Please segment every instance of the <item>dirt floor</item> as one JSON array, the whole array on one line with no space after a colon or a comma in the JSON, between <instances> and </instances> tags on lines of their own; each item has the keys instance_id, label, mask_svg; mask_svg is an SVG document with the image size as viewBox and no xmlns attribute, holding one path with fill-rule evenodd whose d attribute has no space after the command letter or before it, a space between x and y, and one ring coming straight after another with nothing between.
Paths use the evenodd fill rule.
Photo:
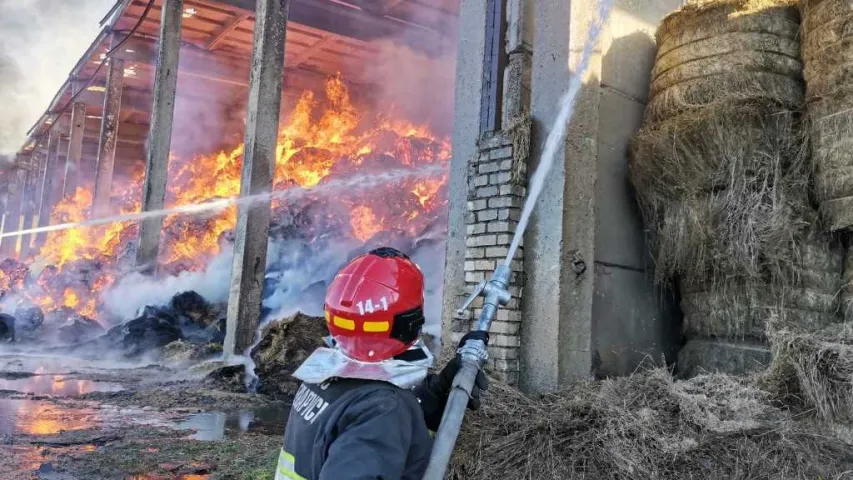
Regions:
<instances>
[{"instance_id":1,"label":"dirt floor","mask_svg":"<svg viewBox=\"0 0 853 480\"><path fill-rule=\"evenodd\" d=\"M77 359L26 355L16 352L6 355L0 354L0 459L0 479L93 479L272 479L289 407L286 402L272 401L269 397L223 390L205 378L207 372L218 366L214 363L193 368L168 368L156 365L87 361Z\"/></svg>"}]
</instances>

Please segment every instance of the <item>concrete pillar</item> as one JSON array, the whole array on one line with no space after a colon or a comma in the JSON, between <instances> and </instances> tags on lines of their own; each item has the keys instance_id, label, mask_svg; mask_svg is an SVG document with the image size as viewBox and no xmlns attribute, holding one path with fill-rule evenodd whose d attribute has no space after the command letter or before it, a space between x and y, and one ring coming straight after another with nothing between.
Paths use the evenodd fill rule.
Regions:
<instances>
[{"instance_id":1,"label":"concrete pillar","mask_svg":"<svg viewBox=\"0 0 853 480\"><path fill-rule=\"evenodd\" d=\"M158 49L158 58L146 164L146 172L143 190L142 211L160 210L164 207L175 100L177 84L181 29L183 9L183 0L165 0L160 28L160 41ZM141 222L140 227L136 261L138 267L149 273L153 273L156 268L163 217L146 218Z\"/></svg>"},{"instance_id":2,"label":"concrete pillar","mask_svg":"<svg viewBox=\"0 0 853 480\"><path fill-rule=\"evenodd\" d=\"M257 0L252 67L250 73L248 108L241 186L241 197L271 191L277 143L284 61L284 49L289 0ZM226 355L241 354L252 344L258 326L261 308L266 261L270 214L270 199L239 206L227 316L227 330L224 348Z\"/></svg>"},{"instance_id":3,"label":"concrete pillar","mask_svg":"<svg viewBox=\"0 0 853 480\"><path fill-rule=\"evenodd\" d=\"M461 0L458 30L454 122L448 191L449 199L448 231L446 245L442 315L442 344L445 352L450 352L454 346L452 337L454 313L466 297L465 271L462 267L466 257L466 219L468 215L468 172L470 164L479 154L478 145L481 111L481 93L484 87L483 70L483 59L485 54L486 2L479 0Z\"/></svg>"},{"instance_id":4,"label":"concrete pillar","mask_svg":"<svg viewBox=\"0 0 853 480\"><path fill-rule=\"evenodd\" d=\"M508 55L508 63L504 74L503 93L502 124L505 128L513 123L517 119L529 111L530 105L533 34L533 0L507 0L507 18L506 51Z\"/></svg>"},{"instance_id":5,"label":"concrete pillar","mask_svg":"<svg viewBox=\"0 0 853 480\"><path fill-rule=\"evenodd\" d=\"M68 146L62 192L63 197L68 197L73 196L78 185L82 183L81 179L79 178L82 171L82 163L81 165L85 128L86 104L82 103L75 103L72 107L71 122Z\"/></svg>"},{"instance_id":6,"label":"concrete pillar","mask_svg":"<svg viewBox=\"0 0 853 480\"><path fill-rule=\"evenodd\" d=\"M100 136L92 213L92 218L98 218L108 216L110 212L110 199L117 141L119 117L121 108L121 99L124 82L124 60L112 58L109 61L109 69L106 84L106 90Z\"/></svg>"},{"instance_id":7,"label":"concrete pillar","mask_svg":"<svg viewBox=\"0 0 853 480\"><path fill-rule=\"evenodd\" d=\"M22 200L21 213L23 220L22 229L32 229L35 211L35 201L37 194L36 180L41 163L40 155L33 154L31 165L31 169L26 171L24 187L22 193ZM21 234L20 259L25 259L31 254L31 247L34 236L33 234Z\"/></svg>"},{"instance_id":8,"label":"concrete pillar","mask_svg":"<svg viewBox=\"0 0 853 480\"><path fill-rule=\"evenodd\" d=\"M3 229L4 234L18 231L20 227L21 208L22 198L26 177L26 170L18 168L9 182L9 195ZM4 257L14 257L17 252L17 246L20 236L10 236L8 237L3 237L0 245L0 249Z\"/></svg>"},{"instance_id":9,"label":"concrete pillar","mask_svg":"<svg viewBox=\"0 0 853 480\"><path fill-rule=\"evenodd\" d=\"M60 139L61 134L58 128L50 130L47 152L44 163L44 168L41 174L40 182L41 186L40 191L41 192L38 207L38 228L49 226L53 206L56 199L54 195L56 181L59 173L65 170L59 166L59 158L58 158ZM35 245L38 250L45 242L47 237L47 233L43 232L36 235Z\"/></svg>"},{"instance_id":10,"label":"concrete pillar","mask_svg":"<svg viewBox=\"0 0 853 480\"><path fill-rule=\"evenodd\" d=\"M522 332L522 362L521 387L529 392L554 390L573 377L585 377L592 373L592 320L595 224L594 191L596 176L600 56L596 55L584 80L570 124L567 141L559 151L547 179L525 236L525 293ZM536 2L532 81L532 111L535 135L530 170L534 171L560 107L559 100L570 84L571 69L577 68L587 37L588 28L597 5L578 1L542 0Z\"/></svg>"}]
</instances>

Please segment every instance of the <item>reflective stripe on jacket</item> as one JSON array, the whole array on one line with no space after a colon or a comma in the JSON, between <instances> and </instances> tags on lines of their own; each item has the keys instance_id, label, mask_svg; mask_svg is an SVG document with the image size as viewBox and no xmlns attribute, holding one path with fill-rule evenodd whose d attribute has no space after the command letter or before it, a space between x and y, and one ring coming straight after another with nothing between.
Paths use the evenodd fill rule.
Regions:
<instances>
[{"instance_id":1,"label":"reflective stripe on jacket","mask_svg":"<svg viewBox=\"0 0 853 480\"><path fill-rule=\"evenodd\" d=\"M320 385L303 383L294 398L276 473L276 480L421 480L428 463L432 442L421 408L413 393L385 382L360 380L338 379Z\"/></svg>"}]
</instances>

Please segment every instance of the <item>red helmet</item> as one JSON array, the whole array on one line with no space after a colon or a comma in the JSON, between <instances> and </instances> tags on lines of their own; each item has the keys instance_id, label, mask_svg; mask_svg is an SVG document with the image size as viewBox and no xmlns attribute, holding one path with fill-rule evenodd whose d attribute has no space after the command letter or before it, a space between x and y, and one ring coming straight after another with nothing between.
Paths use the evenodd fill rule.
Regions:
<instances>
[{"instance_id":1,"label":"red helmet","mask_svg":"<svg viewBox=\"0 0 853 480\"><path fill-rule=\"evenodd\" d=\"M328 287L324 304L325 318L332 336L343 352L352 359L368 362L378 362L389 359L406 351L417 341L423 323L424 283L422 271L407 256L392 248L381 248L355 258L340 271Z\"/></svg>"}]
</instances>

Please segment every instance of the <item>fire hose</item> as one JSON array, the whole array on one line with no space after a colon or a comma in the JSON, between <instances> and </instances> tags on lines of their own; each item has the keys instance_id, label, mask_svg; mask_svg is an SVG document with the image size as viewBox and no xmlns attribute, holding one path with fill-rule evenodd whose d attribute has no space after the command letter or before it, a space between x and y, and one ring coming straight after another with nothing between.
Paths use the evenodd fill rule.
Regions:
<instances>
[{"instance_id":1,"label":"fire hose","mask_svg":"<svg viewBox=\"0 0 853 480\"><path fill-rule=\"evenodd\" d=\"M430 460L424 480L442 480L454 448L464 416L478 372L482 369L488 357L487 345L482 340L469 340L457 351L461 361L460 368L453 381L451 390L435 440ZM480 283L457 312L457 316L464 312L476 298L482 295L484 299L482 311L476 329L488 332L498 307L507 305L512 297L507 288L510 281L511 271L508 265L499 265L489 281Z\"/></svg>"}]
</instances>

